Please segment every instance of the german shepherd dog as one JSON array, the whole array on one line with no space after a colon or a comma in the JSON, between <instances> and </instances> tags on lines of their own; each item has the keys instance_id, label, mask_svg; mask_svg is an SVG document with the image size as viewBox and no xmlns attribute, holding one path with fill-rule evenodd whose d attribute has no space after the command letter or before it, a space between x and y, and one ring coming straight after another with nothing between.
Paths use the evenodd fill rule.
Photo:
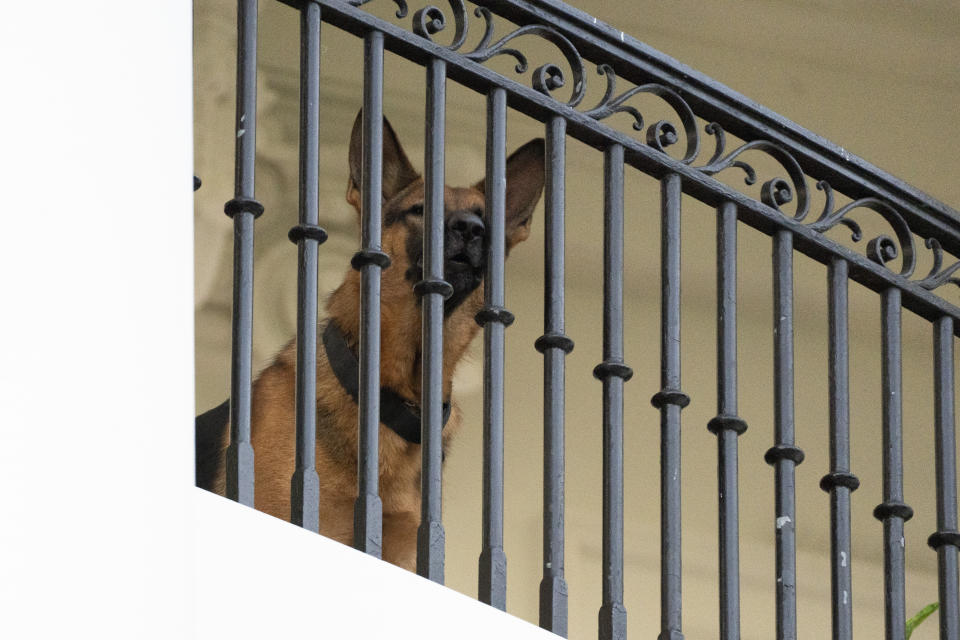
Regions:
<instances>
[{"instance_id":1,"label":"german shepherd dog","mask_svg":"<svg viewBox=\"0 0 960 640\"><path fill-rule=\"evenodd\" d=\"M422 278L424 181L411 164L388 121L384 120L382 160L382 248L392 263L381 272L381 421L379 431L379 488L383 506L383 559L413 571L416 563L416 543L420 514L421 452L419 442L419 400L421 396L421 313L412 286ZM359 333L360 273L351 269L328 299L326 320L321 322L322 346L317 355L317 401L316 464L320 485L320 533L348 545L353 543L354 504L357 496L358 419L356 357ZM444 277L454 288L444 307L443 398L450 402L453 372L479 329L474 318L484 303L483 278L486 269L485 190L483 180L468 188L444 188ZM290 519L290 491L295 462L295 385L296 343L291 340L255 380L252 394L252 442L255 452L255 508L277 517ZM529 141L507 159L505 233L507 251L529 236L532 215L544 184L544 140ZM227 403L197 418L197 485L221 495L225 493L225 451L228 441ZM345 199L361 213L361 117L357 116L349 146L349 180ZM444 452L462 420L458 406L445 403Z\"/></svg>"}]
</instances>

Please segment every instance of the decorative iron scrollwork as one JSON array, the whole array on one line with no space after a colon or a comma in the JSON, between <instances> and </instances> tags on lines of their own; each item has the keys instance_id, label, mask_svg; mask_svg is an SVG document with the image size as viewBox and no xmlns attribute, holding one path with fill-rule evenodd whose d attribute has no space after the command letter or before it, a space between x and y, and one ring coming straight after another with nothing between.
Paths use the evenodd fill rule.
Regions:
<instances>
[{"instance_id":1,"label":"decorative iron scrollwork","mask_svg":"<svg viewBox=\"0 0 960 640\"><path fill-rule=\"evenodd\" d=\"M856 243L863 239L863 231L858 222L849 216L853 211L866 209L880 215L893 231L893 235L879 234L866 243L865 254L871 261L893 271L890 264L899 257L901 261L898 275L905 279L912 278L917 264L917 256L914 234L904 218L891 204L874 197L860 198L836 209L834 193L830 184L822 180L816 183L816 188L824 193L825 204L817 220L805 224L813 231L825 233L838 225L846 226L851 232L851 240ZM796 210L791 219L797 222L804 222L809 212L810 196L806 177L795 158L783 147L765 140L750 141L725 156L726 139L722 127L714 122L705 127L706 132L716 138L716 148L708 163L696 169L708 175L714 175L733 166L745 172L745 184L752 185L757 181L757 173L751 165L740 159L741 155L750 150L763 151L779 162L787 171L789 181L781 177L776 177L764 183L761 189L761 201L785 215L781 207L797 196ZM925 239L925 246L932 250L934 264L928 275L915 283L926 289L932 290L949 282L960 287L960 277L953 277L960 268L960 260L944 270L942 246L933 237Z\"/></svg>"},{"instance_id":2,"label":"decorative iron scrollwork","mask_svg":"<svg viewBox=\"0 0 960 640\"><path fill-rule=\"evenodd\" d=\"M597 106L583 113L597 120L601 120L620 112L629 113L634 119L633 128L638 131L644 131L644 118L636 107L626 104L627 100L641 93L653 94L665 101L678 115L688 143L682 162L689 165L699 154L699 137L696 118L692 110L683 98L673 90L660 84L652 83L636 86L615 97L617 76L610 65L601 64L597 67L598 74L606 76L607 83L604 94ZM666 154L666 147L676 144L679 140L678 130L674 124L664 119L652 124L647 131L646 144Z\"/></svg>"},{"instance_id":3,"label":"decorative iron scrollwork","mask_svg":"<svg viewBox=\"0 0 960 640\"><path fill-rule=\"evenodd\" d=\"M866 254L869 259L883 266L902 255L900 275L905 278L910 278L916 266L916 255L913 235L903 217L889 204L876 198L864 198L856 200L834 211L834 200L833 191L829 184L821 180L816 187L825 192L825 205L823 211L817 220L808 226L819 233L824 233L838 224L842 224L848 227L852 233L851 239L858 243L862 238L862 232L858 223L847 216L851 212L858 209L869 209L879 214L893 229L896 239L884 234L874 237L867 243Z\"/></svg>"},{"instance_id":4,"label":"decorative iron scrollwork","mask_svg":"<svg viewBox=\"0 0 960 640\"><path fill-rule=\"evenodd\" d=\"M463 54L466 58L479 62L484 62L498 55L508 55L518 60L514 70L519 74L527 72L528 64L526 56L516 48L508 47L508 43L524 35L536 35L554 44L561 52L569 65L573 82L571 98L565 103L571 107L576 107L582 100L586 90L583 59L570 41L558 31L550 27L542 25L529 25L520 27L491 44L494 29L492 15L490 11L484 7L477 7L473 13L485 20L485 32L478 46L472 51ZM553 63L547 63L534 70L532 77L532 85L535 90L546 95L552 95L552 92L566 85L566 78L561 68Z\"/></svg>"},{"instance_id":5,"label":"decorative iron scrollwork","mask_svg":"<svg viewBox=\"0 0 960 640\"><path fill-rule=\"evenodd\" d=\"M953 274L960 269L960 260L942 270L943 258L943 250L936 238L930 237L925 240L925 246L932 250L934 263L928 275L917 283L926 290L933 290L947 283L951 283L960 287L960 278L953 277Z\"/></svg>"},{"instance_id":6,"label":"decorative iron scrollwork","mask_svg":"<svg viewBox=\"0 0 960 640\"><path fill-rule=\"evenodd\" d=\"M632 129L645 133L644 143L665 154L684 137L686 144L680 162L710 177L733 167L743 171L746 185L757 183L757 170L742 158L748 152L760 152L772 158L784 168L787 175L774 177L761 184L759 200L789 219L821 234L843 224L851 231L851 240L858 244L863 238L862 227L849 215L856 210L868 210L878 214L894 230L892 235L880 234L867 241L864 253L872 261L892 271L891 263L900 258L899 277L912 278L917 262L914 235L903 216L889 203L873 197L861 198L836 209L833 188L825 181L816 182L815 187L824 193L824 208L814 222L805 222L810 210L811 193L806 176L795 158L783 147L769 140L752 140L727 153L725 132L718 123L708 123L703 130L714 138L715 146L711 156L703 165L695 166L701 149L697 118L688 103L673 89L656 82L633 86L617 95L617 76L611 64L599 64L596 72L607 80L603 96L593 108L581 111L584 115L599 121L618 113L626 113L633 118ZM533 24L517 27L494 42L494 15L485 7L475 7L473 14L484 21L484 31L477 45L471 51L461 51L468 37L469 22L465 0L448 0L455 30L450 45L444 47L480 64L500 55L512 57L516 74L528 73L528 57L512 43L524 36L534 36L551 43L559 50L569 69L571 92L568 101L557 100L571 109L580 105L587 91L584 59L570 40L556 29L547 25ZM912 282L929 291L948 283L960 286L960 260L943 269L943 249L935 238L929 237L923 242L933 255L933 266L927 276ZM436 45L435 36L446 29L450 22L443 10L431 3L413 13L412 32ZM565 69L556 63L548 62L532 70L530 83L534 90L551 97L569 82ZM664 101L676 113L677 123L662 119L646 127L641 110L627 102L639 94L652 94ZM396 18L403 19L410 13L406 0L391 0L397 5ZM350 5L359 7L373 0L347 0ZM795 200L796 204L792 215L782 208Z\"/></svg>"},{"instance_id":7,"label":"decorative iron scrollwork","mask_svg":"<svg viewBox=\"0 0 960 640\"><path fill-rule=\"evenodd\" d=\"M412 32L432 42L434 41L432 36L444 30L447 24L447 17L440 8L434 5L428 5L414 12ZM452 44L446 47L454 51L460 49L466 40L467 32L466 8L462 0L448 0L454 19L454 34Z\"/></svg>"},{"instance_id":8,"label":"decorative iron scrollwork","mask_svg":"<svg viewBox=\"0 0 960 640\"><path fill-rule=\"evenodd\" d=\"M792 217L796 221L803 221L809 212L809 193L804 173L797 162L789 152L775 143L765 140L755 140L744 144L735 150L724 156L726 149L726 136L721 126L717 123L709 123L704 130L715 138L715 150L709 161L704 165L696 168L702 173L712 176L731 167L739 168L746 174L744 180L747 185L753 185L757 179L757 173L753 167L739 158L745 152L753 150L762 151L776 160L785 168L790 178L789 182L781 177L776 177L764 183L761 188L761 201L780 212L784 213L781 207L797 198L796 210Z\"/></svg>"}]
</instances>

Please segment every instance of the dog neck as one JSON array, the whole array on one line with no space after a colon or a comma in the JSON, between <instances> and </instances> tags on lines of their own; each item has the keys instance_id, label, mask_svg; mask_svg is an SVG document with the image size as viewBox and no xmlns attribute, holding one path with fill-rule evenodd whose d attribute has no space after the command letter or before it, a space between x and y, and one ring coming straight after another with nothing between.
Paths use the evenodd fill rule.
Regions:
<instances>
[{"instance_id":1,"label":"dog neck","mask_svg":"<svg viewBox=\"0 0 960 640\"><path fill-rule=\"evenodd\" d=\"M332 370L343 388L354 401L358 403L359 391L359 363L355 353L348 344L346 338L335 320L330 319L327 323L322 335L323 345ZM405 399L387 386L380 389L380 421L405 440L414 444L421 444L421 414L419 407ZM443 402L443 427L447 424L451 409L449 402Z\"/></svg>"},{"instance_id":2,"label":"dog neck","mask_svg":"<svg viewBox=\"0 0 960 640\"><path fill-rule=\"evenodd\" d=\"M381 304L380 386L390 388L410 403L417 403L420 397L420 338L419 317L413 314L400 313L390 305L388 300L382 299ZM351 352L357 355L360 335L359 300L359 273L352 271L347 274L343 283L330 296L327 307L329 321L335 322ZM449 388L444 385L444 395L449 396Z\"/></svg>"},{"instance_id":3,"label":"dog neck","mask_svg":"<svg viewBox=\"0 0 960 640\"><path fill-rule=\"evenodd\" d=\"M380 386L390 388L410 403L418 405L421 394L421 321L419 308L410 303L412 295L406 282L396 287L384 286L381 304ZM461 306L454 314L444 319L444 358L442 382L442 393L447 400L451 396L453 372L479 329L473 317L483 304L482 285ZM358 309L360 296L359 273L350 270L341 285L331 294L327 304L327 317L336 322L353 354L358 352L360 322ZM402 288L403 294L389 294Z\"/></svg>"}]
</instances>

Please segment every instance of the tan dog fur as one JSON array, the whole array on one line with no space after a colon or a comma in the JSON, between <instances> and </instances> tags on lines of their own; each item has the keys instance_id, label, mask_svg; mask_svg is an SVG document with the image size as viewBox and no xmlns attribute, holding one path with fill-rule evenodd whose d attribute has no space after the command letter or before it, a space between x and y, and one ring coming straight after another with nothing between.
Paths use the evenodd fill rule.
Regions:
<instances>
[{"instance_id":1,"label":"tan dog fur","mask_svg":"<svg viewBox=\"0 0 960 640\"><path fill-rule=\"evenodd\" d=\"M411 264L409 235L422 236L423 216L398 214L423 204L425 182L408 161L389 122L384 121L382 250L390 256L392 265L382 271L381 298L381 383L414 404L420 404L421 309L408 274ZM316 464L320 482L320 533L346 544L353 543L354 502L357 496L358 407L334 376L322 345L317 354L317 416ZM290 519L290 491L295 459L295 388L296 344L292 340L254 381L252 403L252 442L255 453L255 508L280 518ZM380 493L383 505L383 559L413 571L416 560L416 536L420 515L421 446L406 441L381 423L379 445ZM533 140L507 159L506 228L507 250L528 237L533 210L543 186L543 143ZM474 317L483 305L484 293L481 283L444 320L443 398L451 398L453 372L479 329ZM341 285L328 297L327 317L336 321L355 354L359 332L360 273L349 268ZM483 212L484 186L482 181L469 188L444 187L444 214L463 210ZM351 139L349 164L351 172L346 199L360 214L360 120L359 115ZM452 412L443 433L444 451L460 427L461 412L453 400ZM211 489L223 495L225 479L222 462Z\"/></svg>"}]
</instances>

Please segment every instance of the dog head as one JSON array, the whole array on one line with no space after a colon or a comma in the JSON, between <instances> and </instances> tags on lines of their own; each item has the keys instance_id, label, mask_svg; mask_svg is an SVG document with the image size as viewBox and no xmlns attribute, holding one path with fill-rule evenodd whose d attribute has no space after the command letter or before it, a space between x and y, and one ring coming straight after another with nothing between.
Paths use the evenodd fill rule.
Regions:
<instances>
[{"instance_id":1,"label":"dog head","mask_svg":"<svg viewBox=\"0 0 960 640\"><path fill-rule=\"evenodd\" d=\"M382 157L382 249L391 257L391 264L382 275L382 302L385 314L419 317L419 301L411 294L412 286L423 278L424 179L413 167L388 121L384 118ZM483 300L482 283L486 267L488 239L484 180L468 187L444 187L444 279L452 285L453 293L445 302L445 315L447 324L459 324L460 319L469 319L470 325ZM544 144L541 138L529 142L513 153L506 161L505 234L507 252L529 236L533 211L540 197L544 182ZM362 151L361 114L353 125L349 151L350 176L346 198L359 214L361 209Z\"/></svg>"}]
</instances>

